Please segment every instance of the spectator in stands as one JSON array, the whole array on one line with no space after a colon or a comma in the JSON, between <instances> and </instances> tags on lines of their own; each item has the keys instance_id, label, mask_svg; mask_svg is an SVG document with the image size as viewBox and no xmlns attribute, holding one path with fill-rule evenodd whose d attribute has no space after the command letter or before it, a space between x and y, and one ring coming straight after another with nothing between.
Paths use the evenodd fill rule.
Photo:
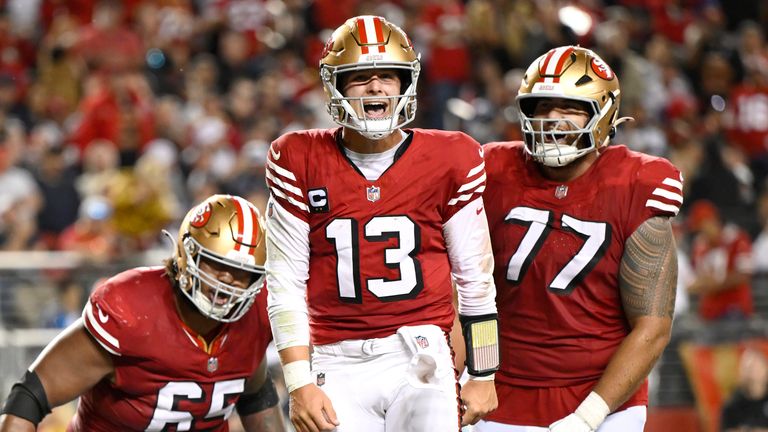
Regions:
<instances>
[{"instance_id":1,"label":"spectator in stands","mask_svg":"<svg viewBox=\"0 0 768 432\"><path fill-rule=\"evenodd\" d=\"M758 236L757 236L753 245L753 250L755 269L755 273L764 273L768 275L768 191L764 191L761 195L758 200L757 206L758 216L762 229Z\"/></svg>"},{"instance_id":2,"label":"spectator in stands","mask_svg":"<svg viewBox=\"0 0 768 432\"><path fill-rule=\"evenodd\" d=\"M737 226L723 221L716 207L710 201L700 200L691 205L687 221L689 229L695 234L692 245L691 257L696 279L688 286L688 293L699 296L699 315L703 320L712 321L722 319L747 318L753 315L753 303L751 289L751 278L753 270L752 253L752 243L746 232Z\"/></svg>"},{"instance_id":3,"label":"spectator in stands","mask_svg":"<svg viewBox=\"0 0 768 432\"><path fill-rule=\"evenodd\" d=\"M120 243L121 249L120 253L146 250L157 242L157 233L178 216L178 199L173 192L173 186L169 171L163 163L146 154L140 158L135 167L122 170L118 175L113 178L108 186L106 195L112 204L114 209L113 222L118 234L122 237Z\"/></svg>"},{"instance_id":4,"label":"spectator in stands","mask_svg":"<svg viewBox=\"0 0 768 432\"><path fill-rule=\"evenodd\" d=\"M721 430L727 432L768 431L768 411L766 407L768 403L768 360L763 352L758 347L747 347L741 356L739 371L739 385L732 397L725 405L722 411L721 424Z\"/></svg>"},{"instance_id":5,"label":"spectator in stands","mask_svg":"<svg viewBox=\"0 0 768 432\"><path fill-rule=\"evenodd\" d=\"M43 199L43 204L38 214L37 221L39 233L38 243L46 249L50 249L56 244L59 234L77 219L80 197L76 189L76 173L69 160L63 146L56 145L45 150L35 172L35 177Z\"/></svg>"},{"instance_id":6,"label":"spectator in stands","mask_svg":"<svg viewBox=\"0 0 768 432\"><path fill-rule=\"evenodd\" d=\"M0 250L22 250L30 247L37 230L36 216L42 202L39 190L31 173L26 170L16 166L22 145L22 132L0 126Z\"/></svg>"},{"instance_id":7,"label":"spectator in stands","mask_svg":"<svg viewBox=\"0 0 768 432\"><path fill-rule=\"evenodd\" d=\"M58 248L65 251L73 251L81 253L83 260L87 263L107 263L116 257L117 249L117 236L111 224L111 218L113 211L112 205L106 197L90 196L80 204L78 219L70 226L63 231L59 238Z\"/></svg>"}]
</instances>

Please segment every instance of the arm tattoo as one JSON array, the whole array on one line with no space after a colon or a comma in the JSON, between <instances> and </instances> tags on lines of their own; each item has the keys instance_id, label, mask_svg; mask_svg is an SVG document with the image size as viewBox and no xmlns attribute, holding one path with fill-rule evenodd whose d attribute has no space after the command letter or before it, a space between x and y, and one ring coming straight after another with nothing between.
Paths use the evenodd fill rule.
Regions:
<instances>
[{"instance_id":1,"label":"arm tattoo","mask_svg":"<svg viewBox=\"0 0 768 432\"><path fill-rule=\"evenodd\" d=\"M630 320L641 316L672 317L675 301L677 277L677 255L675 241L670 221L665 217L653 217L644 222L630 237L626 242L619 272L619 288L625 312Z\"/></svg>"}]
</instances>

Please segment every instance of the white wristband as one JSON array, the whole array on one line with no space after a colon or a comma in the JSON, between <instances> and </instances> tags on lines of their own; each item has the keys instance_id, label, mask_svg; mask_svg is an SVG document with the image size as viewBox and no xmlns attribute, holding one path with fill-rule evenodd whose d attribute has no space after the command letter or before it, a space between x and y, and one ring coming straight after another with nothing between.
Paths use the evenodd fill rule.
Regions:
<instances>
[{"instance_id":1,"label":"white wristband","mask_svg":"<svg viewBox=\"0 0 768 432\"><path fill-rule=\"evenodd\" d=\"M312 383L312 377L310 367L310 362L307 360L297 360L284 365L283 370L284 380L289 393L308 384Z\"/></svg>"},{"instance_id":2,"label":"white wristband","mask_svg":"<svg viewBox=\"0 0 768 432\"><path fill-rule=\"evenodd\" d=\"M469 380L476 381L493 381L495 378L495 374L496 373L484 376L477 376L469 375Z\"/></svg>"},{"instance_id":3,"label":"white wristband","mask_svg":"<svg viewBox=\"0 0 768 432\"><path fill-rule=\"evenodd\" d=\"M597 430L600 425L610 413L610 409L606 402L602 398L602 397L593 391L588 395L575 411L575 414L585 421L590 426L592 430Z\"/></svg>"}]
</instances>

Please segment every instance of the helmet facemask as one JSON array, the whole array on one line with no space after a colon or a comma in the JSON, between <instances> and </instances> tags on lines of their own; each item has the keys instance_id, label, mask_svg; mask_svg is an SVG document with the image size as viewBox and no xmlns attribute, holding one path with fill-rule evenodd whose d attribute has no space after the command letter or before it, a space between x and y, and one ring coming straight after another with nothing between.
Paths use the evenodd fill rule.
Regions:
<instances>
[{"instance_id":1,"label":"helmet facemask","mask_svg":"<svg viewBox=\"0 0 768 432\"><path fill-rule=\"evenodd\" d=\"M601 147L604 143L597 143L594 130L601 117L598 113L599 107L594 100L578 98L567 98L571 100L579 102L589 115L583 127L579 126L569 119L561 118L537 118L534 114L535 106L542 97L538 95L521 95L517 101L520 109L521 123L526 145L527 152L538 162L549 167L561 167L569 164L575 160Z\"/></svg>"},{"instance_id":2,"label":"helmet facemask","mask_svg":"<svg viewBox=\"0 0 768 432\"><path fill-rule=\"evenodd\" d=\"M239 320L249 309L264 283L264 267L245 263L239 260L223 257L210 252L203 247L193 237L189 236L182 241L182 248L186 257L186 269L180 276L181 290L192 302L202 314L221 322L233 322ZM253 274L249 282L249 286L243 289L220 281L213 275L203 270L200 265L202 260L219 263L238 270L245 270ZM203 284L208 287L207 294Z\"/></svg>"},{"instance_id":3,"label":"helmet facemask","mask_svg":"<svg viewBox=\"0 0 768 432\"><path fill-rule=\"evenodd\" d=\"M367 138L374 140L381 139L389 135L394 131L414 121L417 107L416 88L419 72L419 65L417 60L408 65L396 64L380 64L364 65L358 64L347 67L336 67L324 66L321 75L326 92L330 94L328 109L335 122L341 126L357 131ZM393 96L372 96L350 97L344 96L338 87L343 81L340 77L345 73L367 69L389 69L404 70L410 74L410 79L402 81L400 94ZM364 106L367 102L387 100L390 111L390 116L383 118L366 118ZM355 107L360 107L359 112L363 113L361 117Z\"/></svg>"}]
</instances>

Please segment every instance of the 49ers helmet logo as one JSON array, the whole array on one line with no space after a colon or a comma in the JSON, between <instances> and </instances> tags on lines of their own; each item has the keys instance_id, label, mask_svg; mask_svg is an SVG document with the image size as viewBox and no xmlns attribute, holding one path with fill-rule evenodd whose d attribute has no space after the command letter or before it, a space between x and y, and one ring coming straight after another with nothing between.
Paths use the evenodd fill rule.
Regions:
<instances>
[{"instance_id":1,"label":"49ers helmet logo","mask_svg":"<svg viewBox=\"0 0 768 432\"><path fill-rule=\"evenodd\" d=\"M189 222L191 226L197 228L201 228L205 226L209 220L211 216L211 209L210 204L206 202L202 205L198 206L194 213L191 217Z\"/></svg>"},{"instance_id":2,"label":"49ers helmet logo","mask_svg":"<svg viewBox=\"0 0 768 432\"><path fill-rule=\"evenodd\" d=\"M334 40L332 35L331 37L329 37L324 46L321 55L321 59L326 57L331 51L334 46Z\"/></svg>"},{"instance_id":3,"label":"49ers helmet logo","mask_svg":"<svg viewBox=\"0 0 768 432\"><path fill-rule=\"evenodd\" d=\"M596 57L592 57L590 64L593 71L601 78L609 81L614 78L614 74L610 67L601 59Z\"/></svg>"}]
</instances>

